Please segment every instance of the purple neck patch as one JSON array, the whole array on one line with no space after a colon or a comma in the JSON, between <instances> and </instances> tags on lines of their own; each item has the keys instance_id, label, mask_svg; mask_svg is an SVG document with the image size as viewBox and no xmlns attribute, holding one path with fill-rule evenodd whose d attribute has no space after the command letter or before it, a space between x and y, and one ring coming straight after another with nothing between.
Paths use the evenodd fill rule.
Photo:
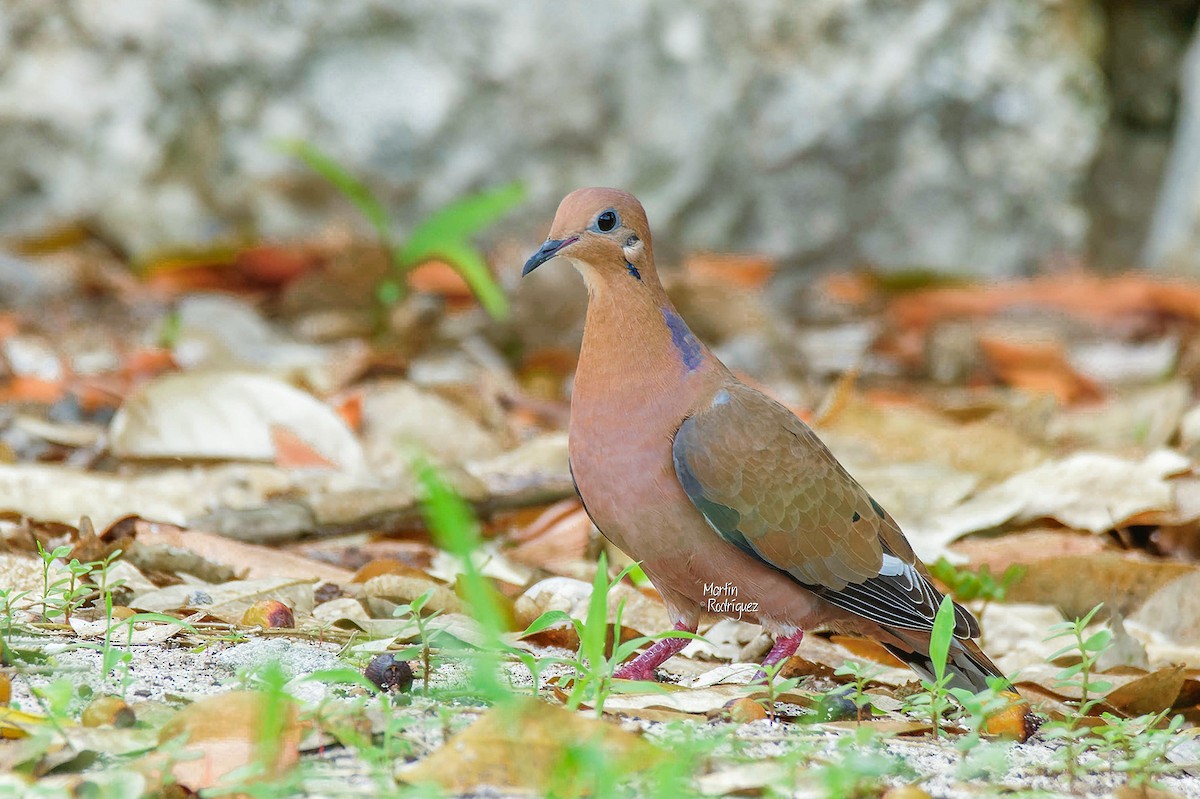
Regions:
<instances>
[{"instance_id":1,"label":"purple neck patch","mask_svg":"<svg viewBox=\"0 0 1200 799\"><path fill-rule=\"evenodd\" d=\"M703 353L702 346L681 317L670 308L663 308L662 311L667 325L671 333L672 341L688 371L694 371L699 368L703 360Z\"/></svg>"}]
</instances>

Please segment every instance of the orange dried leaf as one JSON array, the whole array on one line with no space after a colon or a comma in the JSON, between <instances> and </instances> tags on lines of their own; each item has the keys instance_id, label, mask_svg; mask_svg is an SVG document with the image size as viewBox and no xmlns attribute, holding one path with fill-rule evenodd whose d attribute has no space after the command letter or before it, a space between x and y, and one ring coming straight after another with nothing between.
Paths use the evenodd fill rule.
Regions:
<instances>
[{"instance_id":1,"label":"orange dried leaf","mask_svg":"<svg viewBox=\"0 0 1200 799\"><path fill-rule=\"evenodd\" d=\"M337 468L335 464L320 453L291 430L281 425L270 426L270 433L275 451L275 464L281 468Z\"/></svg>"},{"instance_id":2,"label":"orange dried leaf","mask_svg":"<svg viewBox=\"0 0 1200 799\"><path fill-rule=\"evenodd\" d=\"M688 257L684 264L686 274L697 281L726 286L736 289L758 290L763 288L775 272L777 266L770 259L754 255L706 253L696 253Z\"/></svg>"}]
</instances>

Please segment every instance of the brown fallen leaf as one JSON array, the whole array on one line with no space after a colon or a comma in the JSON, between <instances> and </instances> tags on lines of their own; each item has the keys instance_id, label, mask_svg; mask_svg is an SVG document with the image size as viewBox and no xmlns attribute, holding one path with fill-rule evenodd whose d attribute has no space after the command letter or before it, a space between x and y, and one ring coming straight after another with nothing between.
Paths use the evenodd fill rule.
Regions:
<instances>
[{"instance_id":1,"label":"brown fallen leaf","mask_svg":"<svg viewBox=\"0 0 1200 799\"><path fill-rule=\"evenodd\" d=\"M1129 716L1136 716L1154 713L1174 707L1186 680L1184 666L1174 666L1155 671L1115 688L1106 695L1105 702Z\"/></svg>"},{"instance_id":2,"label":"brown fallen leaf","mask_svg":"<svg viewBox=\"0 0 1200 799\"><path fill-rule=\"evenodd\" d=\"M188 550L210 561L235 568L242 577L253 579L275 577L286 577L342 584L349 582L352 576L351 572L325 562L277 548L242 542L201 530L183 530L159 524L152 529L139 530L136 540L141 546L165 546Z\"/></svg>"},{"instance_id":3,"label":"brown fallen leaf","mask_svg":"<svg viewBox=\"0 0 1200 799\"><path fill-rule=\"evenodd\" d=\"M471 792L483 786L532 789L540 794L575 795L588 789L586 783L579 782L581 771L566 766L569 754L590 747L618 773L626 774L645 769L667 756L648 742L614 725L534 699L518 698L492 709L415 766L401 771L399 777L411 784L433 784L453 793Z\"/></svg>"},{"instance_id":4,"label":"brown fallen leaf","mask_svg":"<svg viewBox=\"0 0 1200 799\"><path fill-rule=\"evenodd\" d=\"M910 735L921 734L932 730L931 723L923 721L907 719L864 719L860 721L837 721L820 723L819 728L829 729L841 732L852 731L860 727L869 727L885 735Z\"/></svg>"},{"instance_id":5,"label":"brown fallen leaf","mask_svg":"<svg viewBox=\"0 0 1200 799\"><path fill-rule=\"evenodd\" d=\"M514 604L515 619L519 629L524 629L546 611L560 610L581 621L586 617L592 586L587 582L566 577L551 577L536 583L517 598ZM622 583L614 587L608 594L609 623L615 622L617 608L623 604L622 621L622 633L626 638L638 635L652 635L671 628L665 607L660 601L652 599L631 586ZM546 631L554 645L570 648L578 644L573 627L565 623ZM537 640L550 644L539 632Z\"/></svg>"},{"instance_id":6,"label":"brown fallen leaf","mask_svg":"<svg viewBox=\"0 0 1200 799\"><path fill-rule=\"evenodd\" d=\"M162 727L159 736L160 745L183 736L183 757L172 764L170 770L176 781L196 792L218 785L225 776L236 770L257 762L266 767L265 778L277 777L298 762L301 730L295 705L287 696L270 696L262 692L236 691L202 699L182 709Z\"/></svg>"},{"instance_id":7,"label":"brown fallen leaf","mask_svg":"<svg viewBox=\"0 0 1200 799\"><path fill-rule=\"evenodd\" d=\"M1193 667L1200 667L1200 570L1193 567L1186 573L1163 585L1143 602L1140 608L1126 620L1126 627L1132 635L1142 641L1153 664L1164 663L1183 663Z\"/></svg>"},{"instance_id":8,"label":"brown fallen leaf","mask_svg":"<svg viewBox=\"0 0 1200 799\"><path fill-rule=\"evenodd\" d=\"M880 664L896 668L904 668L905 664L880 644L872 640L854 636L834 635L830 637L831 642L843 648L856 657L873 661Z\"/></svg>"},{"instance_id":9,"label":"brown fallen leaf","mask_svg":"<svg viewBox=\"0 0 1200 799\"><path fill-rule=\"evenodd\" d=\"M986 418L964 424L950 419L930 409L913 404L911 397L906 405L855 396L823 419L818 431L838 457L852 469L857 464L913 462L927 462L949 466L959 471L978 475L986 481L997 481L1033 467L1046 458L1042 449L1018 432L1003 424Z\"/></svg>"},{"instance_id":10,"label":"brown fallen leaf","mask_svg":"<svg viewBox=\"0 0 1200 799\"><path fill-rule=\"evenodd\" d=\"M390 618L397 606L411 602L427 592L433 592L422 609L422 613L462 613L464 605L452 589L426 575L417 573L401 574L389 574L385 573L371 578L361 585L361 595L368 609L375 617Z\"/></svg>"},{"instance_id":11,"label":"brown fallen leaf","mask_svg":"<svg viewBox=\"0 0 1200 799\"><path fill-rule=\"evenodd\" d=\"M174 585L140 595L129 603L131 607L152 612L164 612L181 609L192 611L202 611L208 615L230 624L240 623L247 609L260 600L279 600L291 607L298 618L309 617L313 606L313 581L287 578L264 578L266 579L233 581L221 584L204 584Z\"/></svg>"},{"instance_id":12,"label":"brown fallen leaf","mask_svg":"<svg viewBox=\"0 0 1200 799\"><path fill-rule=\"evenodd\" d=\"M1093 381L1075 371L1068 360L1066 349L1060 341L1023 341L997 335L989 335L979 339L979 346L992 369L1006 385L1036 393L1048 393L1064 405L1099 399L1102 395L1100 387Z\"/></svg>"},{"instance_id":13,"label":"brown fallen leaf","mask_svg":"<svg viewBox=\"0 0 1200 799\"><path fill-rule=\"evenodd\" d=\"M981 491L957 507L909 527L909 534L919 548L942 547L971 532L989 530L1009 523L1026 524L1050 517L1071 528L1099 533L1128 524L1142 513L1167 510L1175 506L1168 478L1191 469L1191 461L1173 450L1159 449L1140 460L1130 460L1099 452L1077 452L1059 460L1045 462Z\"/></svg>"},{"instance_id":14,"label":"brown fallen leaf","mask_svg":"<svg viewBox=\"0 0 1200 799\"><path fill-rule=\"evenodd\" d=\"M339 469L358 474L364 465L362 446L334 409L315 397L271 376L250 373L213 371L170 374L149 382L128 398L111 423L109 433L111 450L119 458L148 459L242 460L274 462L279 458L276 431L281 427Z\"/></svg>"},{"instance_id":15,"label":"brown fallen leaf","mask_svg":"<svg viewBox=\"0 0 1200 799\"><path fill-rule=\"evenodd\" d=\"M1097 604L1104 602L1106 607L1123 615L1133 613L1156 591L1183 575L1196 571L1195 566L1150 559L1136 553L1114 553L1110 552L1085 556L1047 557L1024 565L1025 574L1009 591L1007 598L1015 602L1025 602L1054 605L1068 618L1082 617Z\"/></svg>"},{"instance_id":16,"label":"brown fallen leaf","mask_svg":"<svg viewBox=\"0 0 1200 799\"><path fill-rule=\"evenodd\" d=\"M507 556L517 562L559 573L566 564L578 562L584 556L591 533L591 522L578 499L570 498L556 503L548 508L526 528L510 537L516 545L506 551Z\"/></svg>"}]
</instances>

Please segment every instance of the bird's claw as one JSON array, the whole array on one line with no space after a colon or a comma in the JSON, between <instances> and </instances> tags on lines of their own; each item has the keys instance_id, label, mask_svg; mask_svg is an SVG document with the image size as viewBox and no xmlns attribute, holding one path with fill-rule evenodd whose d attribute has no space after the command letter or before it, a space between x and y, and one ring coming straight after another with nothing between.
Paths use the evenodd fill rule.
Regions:
<instances>
[{"instance_id":1,"label":"bird's claw","mask_svg":"<svg viewBox=\"0 0 1200 799\"><path fill-rule=\"evenodd\" d=\"M641 681L656 681L655 669L649 668L641 667L634 663L630 663L619 668L614 672L613 677L617 679Z\"/></svg>"}]
</instances>

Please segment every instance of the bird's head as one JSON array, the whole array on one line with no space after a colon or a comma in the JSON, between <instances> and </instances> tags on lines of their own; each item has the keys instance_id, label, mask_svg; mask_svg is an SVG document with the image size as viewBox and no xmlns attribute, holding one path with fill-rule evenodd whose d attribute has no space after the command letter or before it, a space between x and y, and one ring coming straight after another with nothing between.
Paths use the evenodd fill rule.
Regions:
<instances>
[{"instance_id":1,"label":"bird's head","mask_svg":"<svg viewBox=\"0 0 1200 799\"><path fill-rule=\"evenodd\" d=\"M637 281L657 281L654 269L649 228L644 209L633 195L619 190L607 188L586 188L574 191L561 202L554 219L549 237L538 251L526 261L522 274L527 275L543 263L559 256L567 257L581 273L590 286L602 285L617 280Z\"/></svg>"}]
</instances>

